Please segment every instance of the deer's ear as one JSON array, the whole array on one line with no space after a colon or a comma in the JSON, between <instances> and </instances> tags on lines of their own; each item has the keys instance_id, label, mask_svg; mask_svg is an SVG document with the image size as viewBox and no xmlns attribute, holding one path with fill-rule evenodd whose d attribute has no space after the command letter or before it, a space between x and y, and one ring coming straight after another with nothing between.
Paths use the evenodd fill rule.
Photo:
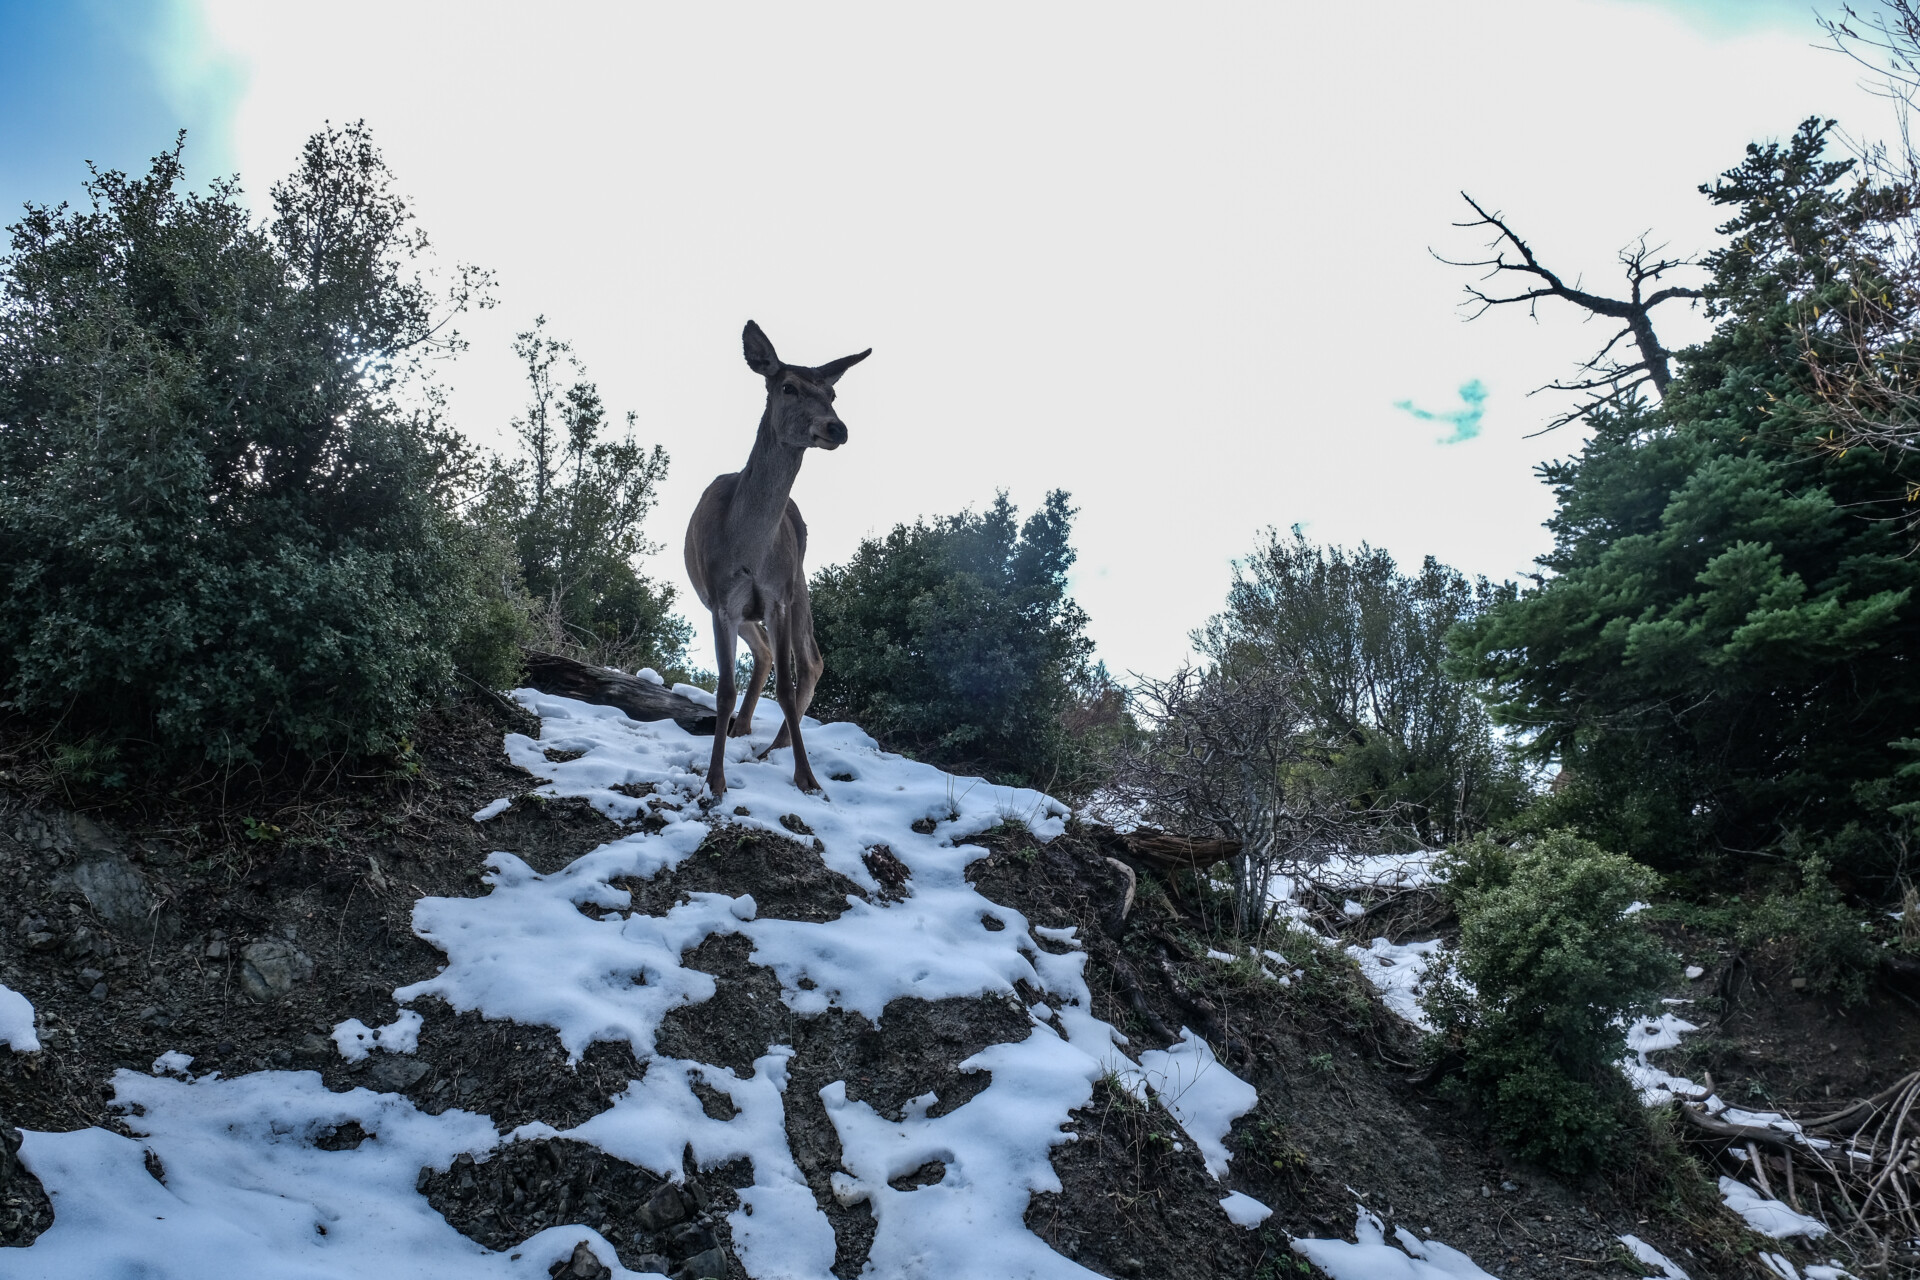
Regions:
<instances>
[{"instance_id":1,"label":"deer's ear","mask_svg":"<svg viewBox=\"0 0 1920 1280\"><path fill-rule=\"evenodd\" d=\"M859 353L841 358L819 367L814 370L815 379L829 386L834 385L846 370L868 357L872 353L870 348Z\"/></svg>"},{"instance_id":2,"label":"deer's ear","mask_svg":"<svg viewBox=\"0 0 1920 1280\"><path fill-rule=\"evenodd\" d=\"M754 372L763 376L771 376L781 365L771 342L756 323L749 319L743 331L743 346L746 363Z\"/></svg>"}]
</instances>

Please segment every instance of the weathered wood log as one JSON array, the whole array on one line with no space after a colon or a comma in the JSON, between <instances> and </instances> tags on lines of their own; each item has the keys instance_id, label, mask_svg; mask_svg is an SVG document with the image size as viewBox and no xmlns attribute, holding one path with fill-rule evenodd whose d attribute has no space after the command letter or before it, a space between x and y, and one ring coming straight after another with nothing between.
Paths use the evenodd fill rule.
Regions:
<instances>
[{"instance_id":1,"label":"weathered wood log","mask_svg":"<svg viewBox=\"0 0 1920 1280\"><path fill-rule=\"evenodd\" d=\"M541 692L617 708L636 721L672 720L691 733L705 735L715 732L715 712L663 686L609 668L599 667L556 654L528 648L523 650L527 684Z\"/></svg>"},{"instance_id":2,"label":"weathered wood log","mask_svg":"<svg viewBox=\"0 0 1920 1280\"><path fill-rule=\"evenodd\" d=\"M1098 837L1106 852L1132 865L1136 870L1154 873L1164 879L1179 870L1197 871L1239 854L1242 848L1240 841L1209 837L1188 837L1151 829L1138 829L1129 832L1101 831Z\"/></svg>"}]
</instances>

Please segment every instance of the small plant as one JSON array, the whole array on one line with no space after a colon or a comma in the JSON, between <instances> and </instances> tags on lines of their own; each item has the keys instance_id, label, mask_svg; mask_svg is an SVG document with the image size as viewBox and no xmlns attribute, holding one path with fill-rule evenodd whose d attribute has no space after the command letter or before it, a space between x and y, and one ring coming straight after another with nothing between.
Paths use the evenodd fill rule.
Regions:
<instances>
[{"instance_id":1,"label":"small plant","mask_svg":"<svg viewBox=\"0 0 1920 1280\"><path fill-rule=\"evenodd\" d=\"M1799 863L1800 887L1794 893L1772 892L1749 913L1738 931L1739 942L1748 947L1768 941L1782 946L1810 992L1836 995L1844 1007L1865 1001L1868 983L1879 960L1879 948L1867 925L1847 906L1830 880L1828 864L1819 856L1809 856Z\"/></svg>"},{"instance_id":2,"label":"small plant","mask_svg":"<svg viewBox=\"0 0 1920 1280\"><path fill-rule=\"evenodd\" d=\"M266 843L278 840L282 834L282 827L245 815L241 820L245 837L252 841Z\"/></svg>"},{"instance_id":3,"label":"small plant","mask_svg":"<svg viewBox=\"0 0 1920 1280\"><path fill-rule=\"evenodd\" d=\"M1522 1157L1568 1173L1590 1169L1609 1151L1632 1111L1633 1094L1612 1064L1625 1052L1623 1020L1651 1004L1677 962L1625 907L1654 893L1658 879L1650 869L1559 830L1513 848L1482 837L1441 858L1446 893L1462 920L1461 946L1430 977L1423 1005L1436 1030L1427 1050L1434 1061L1456 1053L1462 1063L1450 1086L1483 1109L1497 1138Z\"/></svg>"}]
</instances>

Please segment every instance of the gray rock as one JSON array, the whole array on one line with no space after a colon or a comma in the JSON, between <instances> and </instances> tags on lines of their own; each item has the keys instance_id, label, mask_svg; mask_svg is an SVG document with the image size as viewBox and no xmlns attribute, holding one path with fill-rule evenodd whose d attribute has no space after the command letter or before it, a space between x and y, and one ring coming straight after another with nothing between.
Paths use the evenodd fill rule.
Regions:
<instances>
[{"instance_id":1,"label":"gray rock","mask_svg":"<svg viewBox=\"0 0 1920 1280\"><path fill-rule=\"evenodd\" d=\"M683 1220L687 1215L687 1207L678 1187L670 1183L664 1183L636 1211L636 1219L647 1232L658 1232Z\"/></svg>"},{"instance_id":2,"label":"gray rock","mask_svg":"<svg viewBox=\"0 0 1920 1280\"><path fill-rule=\"evenodd\" d=\"M60 940L56 934L45 931L36 931L28 934L25 939L28 949L35 952L44 952L52 950Z\"/></svg>"},{"instance_id":3,"label":"gray rock","mask_svg":"<svg viewBox=\"0 0 1920 1280\"><path fill-rule=\"evenodd\" d=\"M312 1065L323 1065L333 1058L335 1051L335 1045L329 1038L309 1032L301 1037L294 1050L294 1056L300 1060Z\"/></svg>"},{"instance_id":4,"label":"gray rock","mask_svg":"<svg viewBox=\"0 0 1920 1280\"><path fill-rule=\"evenodd\" d=\"M257 1002L268 1003L284 997L299 983L311 978L314 970L313 961L292 944L282 939L266 938L248 945L243 951L240 972L241 986L248 996Z\"/></svg>"},{"instance_id":5,"label":"gray rock","mask_svg":"<svg viewBox=\"0 0 1920 1280\"><path fill-rule=\"evenodd\" d=\"M643 1274L656 1273L666 1276L673 1268L673 1264L666 1256L655 1253L645 1253L638 1256L630 1269Z\"/></svg>"},{"instance_id":6,"label":"gray rock","mask_svg":"<svg viewBox=\"0 0 1920 1280\"><path fill-rule=\"evenodd\" d=\"M224 959L228 951L227 943L221 939L214 939L207 944L204 950L205 957L211 959Z\"/></svg>"},{"instance_id":7,"label":"gray rock","mask_svg":"<svg viewBox=\"0 0 1920 1280\"><path fill-rule=\"evenodd\" d=\"M95 983L89 992L89 997L96 1001L103 1001L108 993L108 986L103 980Z\"/></svg>"},{"instance_id":8,"label":"gray rock","mask_svg":"<svg viewBox=\"0 0 1920 1280\"><path fill-rule=\"evenodd\" d=\"M587 1242L583 1240L577 1244L565 1268L558 1272L559 1280L611 1280L612 1270L598 1261Z\"/></svg>"},{"instance_id":9,"label":"gray rock","mask_svg":"<svg viewBox=\"0 0 1920 1280\"><path fill-rule=\"evenodd\" d=\"M79 976L84 983L90 986L99 981L105 976L103 971L95 968L88 967L79 971Z\"/></svg>"},{"instance_id":10,"label":"gray rock","mask_svg":"<svg viewBox=\"0 0 1920 1280\"><path fill-rule=\"evenodd\" d=\"M54 878L54 887L78 890L96 914L113 929L130 933L143 932L150 927L149 917L155 902L143 877L121 853L97 856L81 862Z\"/></svg>"},{"instance_id":11,"label":"gray rock","mask_svg":"<svg viewBox=\"0 0 1920 1280\"><path fill-rule=\"evenodd\" d=\"M688 1223L672 1231L667 1238L668 1247L676 1253L686 1256L708 1251L717 1247L717 1240L709 1229L696 1223Z\"/></svg>"},{"instance_id":12,"label":"gray rock","mask_svg":"<svg viewBox=\"0 0 1920 1280\"><path fill-rule=\"evenodd\" d=\"M427 1064L409 1056L401 1056L382 1053L366 1072L367 1081L378 1092L403 1092L416 1084L429 1073L430 1069Z\"/></svg>"},{"instance_id":13,"label":"gray rock","mask_svg":"<svg viewBox=\"0 0 1920 1280\"><path fill-rule=\"evenodd\" d=\"M62 955L69 959L77 959L93 952L95 939L92 930L82 927L75 930L68 938L62 948Z\"/></svg>"},{"instance_id":14,"label":"gray rock","mask_svg":"<svg viewBox=\"0 0 1920 1280\"><path fill-rule=\"evenodd\" d=\"M728 1273L728 1259L725 1251L717 1246L698 1253L687 1259L679 1271L673 1274L685 1280L724 1280Z\"/></svg>"}]
</instances>

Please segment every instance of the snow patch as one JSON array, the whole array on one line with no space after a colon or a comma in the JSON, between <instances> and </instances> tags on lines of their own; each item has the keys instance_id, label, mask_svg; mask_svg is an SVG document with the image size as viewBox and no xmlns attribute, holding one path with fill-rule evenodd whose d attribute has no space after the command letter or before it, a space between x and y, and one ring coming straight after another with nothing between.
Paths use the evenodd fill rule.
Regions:
<instances>
[{"instance_id":1,"label":"snow patch","mask_svg":"<svg viewBox=\"0 0 1920 1280\"><path fill-rule=\"evenodd\" d=\"M376 1047L388 1052L410 1054L415 1052L423 1019L421 1014L412 1010L402 1010L394 1022L379 1028L370 1028L357 1019L349 1019L336 1025L330 1034L341 1056L349 1062L361 1062Z\"/></svg>"},{"instance_id":2,"label":"snow patch","mask_svg":"<svg viewBox=\"0 0 1920 1280\"><path fill-rule=\"evenodd\" d=\"M1758 1192L1728 1176L1719 1178L1719 1186L1725 1205L1745 1220L1751 1229L1775 1239L1799 1235L1816 1238L1827 1233L1828 1228L1817 1220L1795 1211L1783 1203L1763 1197Z\"/></svg>"},{"instance_id":3,"label":"snow patch","mask_svg":"<svg viewBox=\"0 0 1920 1280\"><path fill-rule=\"evenodd\" d=\"M14 1053L36 1053L42 1048L35 1029L35 1016L33 1007L26 997L4 985L0 985L0 1043L8 1044Z\"/></svg>"},{"instance_id":4,"label":"snow patch","mask_svg":"<svg viewBox=\"0 0 1920 1280\"><path fill-rule=\"evenodd\" d=\"M1296 1238L1289 1243L1292 1251L1310 1261L1334 1280L1494 1280L1465 1254L1433 1239L1422 1241L1397 1225L1393 1233L1399 1249L1386 1244L1382 1220L1358 1205L1354 1242Z\"/></svg>"},{"instance_id":5,"label":"snow patch","mask_svg":"<svg viewBox=\"0 0 1920 1280\"><path fill-rule=\"evenodd\" d=\"M475 822L486 822L508 810L511 806L512 800L508 797L499 797L473 813L472 817Z\"/></svg>"},{"instance_id":6,"label":"snow patch","mask_svg":"<svg viewBox=\"0 0 1920 1280\"><path fill-rule=\"evenodd\" d=\"M1383 937L1375 937L1366 949L1350 944L1345 952L1358 963L1362 973L1380 993L1384 1004L1392 1011L1425 1032L1433 1030L1418 1002L1424 990L1423 980L1427 970L1444 956L1444 946L1439 940L1395 945Z\"/></svg>"},{"instance_id":7,"label":"snow patch","mask_svg":"<svg viewBox=\"0 0 1920 1280\"><path fill-rule=\"evenodd\" d=\"M1272 1211L1268 1206L1236 1190L1218 1202L1231 1222L1238 1226L1249 1229L1255 1228L1271 1216Z\"/></svg>"},{"instance_id":8,"label":"snow patch","mask_svg":"<svg viewBox=\"0 0 1920 1280\"><path fill-rule=\"evenodd\" d=\"M1652 1246L1631 1233L1617 1237L1637 1261L1646 1266L1657 1269L1661 1273L1661 1277L1649 1277L1648 1280L1690 1280L1688 1273Z\"/></svg>"}]
</instances>

